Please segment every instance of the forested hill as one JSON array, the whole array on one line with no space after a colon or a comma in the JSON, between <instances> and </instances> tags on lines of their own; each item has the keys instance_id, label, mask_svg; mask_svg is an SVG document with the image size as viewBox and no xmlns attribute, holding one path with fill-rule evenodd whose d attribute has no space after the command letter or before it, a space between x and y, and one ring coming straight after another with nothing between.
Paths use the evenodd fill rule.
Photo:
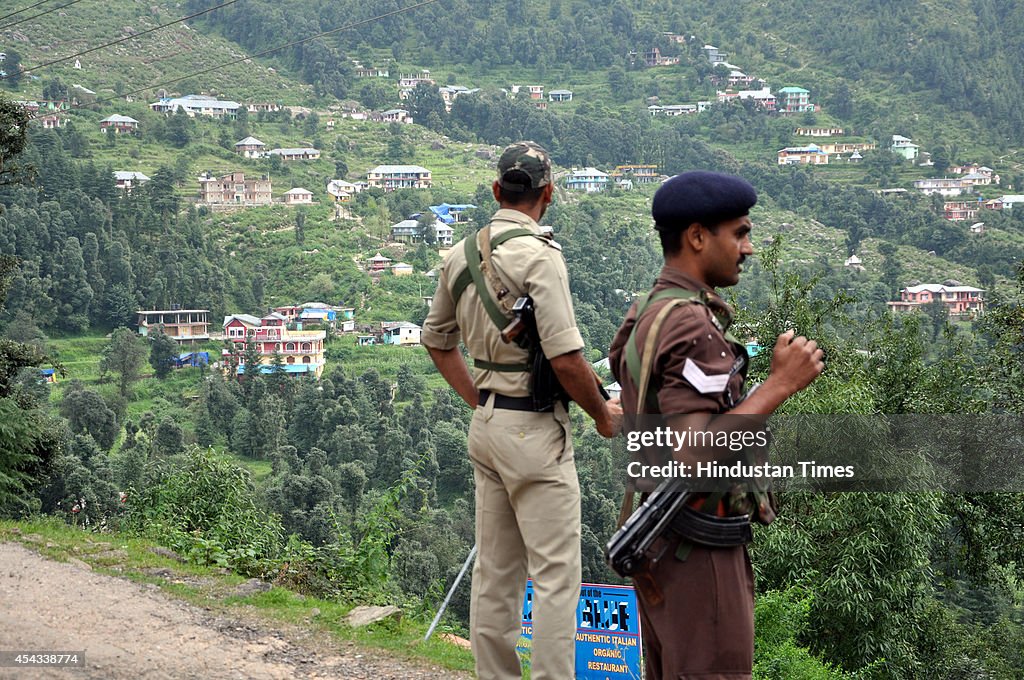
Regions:
<instances>
[{"instance_id":1,"label":"forested hill","mask_svg":"<svg viewBox=\"0 0 1024 680\"><path fill-rule=\"evenodd\" d=\"M888 4L761 0L714 4L687 0L495 0L238 0L199 19L139 35L223 0L144 0L56 5L37 18L0 26L3 78L0 99L0 518L45 512L92 529L119 529L151 537L193 563L229 568L340 602L405 603L409 621L429 621L474 543L473 473L467 450L470 411L435 371L425 348L361 343L391 321L423 322L441 255L431 207L464 205L455 241L487 222L496 207L490 188L502 144L527 137L547 146L555 162L557 197L544 218L562 244L588 360L602 359L635 294L648 288L662 260L649 212L657 183L627 167L667 175L699 168L739 173L758 189L752 238L757 252L731 295L741 337L767 346L786 329L814 338L827 350L828 371L784 408L798 414L1018 414L1024 401L1024 206L1024 168L1021 72L1024 0ZM816 679L1021 678L1024 659L1024 493L789 494L774 525L759 529L753 552L758 591L756 678ZM143 342L132 329L140 310L209 309L214 334L227 314L259 314L309 301L355 311L355 332L326 335L322 379L290 379L279 354L265 376L251 342L238 380L235 341L199 345L225 368L183 367L177 344L155 331ZM628 453L624 439L605 441L574 407L575 459L580 480L584 580L613 583L602 549L614 529ZM985 314L952 318L939 299L908 315L888 312L904 287L939 282L983 288ZM267 181L266 200L227 206L201 202L201 180L230 173ZM783 113L718 91L745 88L731 70L809 95L813 104ZM237 116L163 115L151 103L164 95L203 94L239 103ZM385 165L417 165L431 172L431 188L370 187L372 169ZM845 147L828 162L789 166L785 152L816 142ZM918 185L983 168L957 202ZM591 166L609 177L601 193L574 191L567 180L573 166ZM445 625L464 633L470 604L465 586L454 596ZM919 158L896 155L888 147L895 134L910 137ZM765 378L772 354L763 350L751 361L750 382ZM371 271L377 254L414 270ZM73 100L57 118L29 113L57 102ZM130 38L112 49L81 52L121 36ZM712 65L712 44L735 66ZM272 152L240 154L255 140ZM889 443L872 428L864 445ZM903 449L893 445L893 461L904 471ZM327 193L347 181L355 193ZM52 365L52 386L38 371ZM806 430L810 442L831 432Z\"/></svg>"},{"instance_id":2,"label":"forested hill","mask_svg":"<svg viewBox=\"0 0 1024 680\"><path fill-rule=\"evenodd\" d=\"M443 0L296 47L283 57L321 91L343 96L354 94L351 58L439 69L483 81L506 75L511 66L524 76L557 73L570 77L613 68L643 68L636 55L657 46L663 55L682 57L676 71L685 75L671 94L699 85L710 70L700 49L709 42L729 53L729 61L779 87L796 82L812 90L827 112L860 129L908 127L904 134L937 135L952 142L988 132L1012 141L1024 140L1024 91L1008 86L1024 68L1024 4L1021 0L933 3L906 3L858 0L838 4L801 0L740 0L728 3L709 3L696 0L628 0L612 3L566 0L496 1ZM351 0L253 0L214 12L207 18L226 36L254 51L370 19L409 5L398 0L368 3ZM195 10L215 5L214 0L189 0L188 8ZM671 40L669 33L687 38L685 44ZM659 95L658 87L638 94Z\"/></svg>"},{"instance_id":3,"label":"forested hill","mask_svg":"<svg viewBox=\"0 0 1024 680\"><path fill-rule=\"evenodd\" d=\"M917 114L930 121L929 109L972 113L983 126L1019 143L1024 133L1024 93L1005 85L1017 81L1024 64L1024 4L1018 0L978 0L974 2L888 2L884 0L854 0L842 3L824 3L811 0L743 0L731 3L708 3L684 0L672 4L683 14L697 17L733 49L732 60L754 66L763 57L766 71L776 67L780 76L804 73L806 77L836 79L836 85L846 85L867 101L848 110L852 123L864 126L875 116L885 117L884 108L893 111L905 124L913 124Z\"/></svg>"}]
</instances>

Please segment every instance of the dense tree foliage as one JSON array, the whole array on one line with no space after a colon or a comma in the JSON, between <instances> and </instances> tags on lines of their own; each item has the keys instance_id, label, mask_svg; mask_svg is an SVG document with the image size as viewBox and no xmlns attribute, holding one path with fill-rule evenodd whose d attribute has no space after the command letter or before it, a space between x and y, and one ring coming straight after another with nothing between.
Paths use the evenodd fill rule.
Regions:
<instances>
[{"instance_id":1,"label":"dense tree foliage","mask_svg":"<svg viewBox=\"0 0 1024 680\"><path fill-rule=\"evenodd\" d=\"M0 338L0 514L17 516L33 509L30 494L48 474L60 453L63 443L63 429L45 411L46 390L37 389L40 381L38 369L51 361L34 347L5 338ZM2 310L10 279L16 263L12 256L0 254L0 310Z\"/></svg>"}]
</instances>

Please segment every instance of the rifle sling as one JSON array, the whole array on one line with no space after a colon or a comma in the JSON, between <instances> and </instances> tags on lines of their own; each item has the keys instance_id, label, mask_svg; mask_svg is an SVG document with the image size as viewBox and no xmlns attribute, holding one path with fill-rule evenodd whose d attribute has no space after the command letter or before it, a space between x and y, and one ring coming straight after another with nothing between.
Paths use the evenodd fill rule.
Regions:
<instances>
[{"instance_id":1,"label":"rifle sling","mask_svg":"<svg viewBox=\"0 0 1024 680\"><path fill-rule=\"evenodd\" d=\"M685 298L680 297L672 299L660 309L654 320L645 340L640 370L640 380L636 412L639 417L643 412L643 401L639 395L647 395L657 337L664 322L672 308L687 301ZM635 491L632 483L628 482L617 523L617 528L622 526L633 512L634 498ZM635 342L628 342L626 348L635 347ZM627 366L629 362L631 357L627 357ZM639 323L639 313L637 319Z\"/></svg>"}]
</instances>

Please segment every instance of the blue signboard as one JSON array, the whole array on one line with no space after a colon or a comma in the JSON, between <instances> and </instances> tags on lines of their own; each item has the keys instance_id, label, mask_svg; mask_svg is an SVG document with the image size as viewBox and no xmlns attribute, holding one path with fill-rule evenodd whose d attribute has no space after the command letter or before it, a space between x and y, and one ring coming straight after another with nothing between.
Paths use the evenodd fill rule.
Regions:
<instances>
[{"instance_id":1,"label":"blue signboard","mask_svg":"<svg viewBox=\"0 0 1024 680\"><path fill-rule=\"evenodd\" d=\"M576 680L638 680L642 677L640 623L635 592L631 586L586 584L582 585L577 612L576 654ZM521 636L517 648L525 664L529 665L533 626L532 617L534 595L532 580L528 580L524 600Z\"/></svg>"}]
</instances>

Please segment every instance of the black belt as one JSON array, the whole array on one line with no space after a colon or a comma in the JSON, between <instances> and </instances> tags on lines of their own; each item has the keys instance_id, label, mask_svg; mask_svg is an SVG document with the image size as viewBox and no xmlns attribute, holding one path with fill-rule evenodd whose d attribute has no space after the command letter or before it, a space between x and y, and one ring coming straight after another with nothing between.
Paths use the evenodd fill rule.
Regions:
<instances>
[{"instance_id":1,"label":"black belt","mask_svg":"<svg viewBox=\"0 0 1024 680\"><path fill-rule=\"evenodd\" d=\"M539 410L535 407L533 397L511 397L497 393L493 393L494 396L493 407L499 409L534 412ZM483 389L479 391L479 405L484 406L492 393L490 390Z\"/></svg>"}]
</instances>

